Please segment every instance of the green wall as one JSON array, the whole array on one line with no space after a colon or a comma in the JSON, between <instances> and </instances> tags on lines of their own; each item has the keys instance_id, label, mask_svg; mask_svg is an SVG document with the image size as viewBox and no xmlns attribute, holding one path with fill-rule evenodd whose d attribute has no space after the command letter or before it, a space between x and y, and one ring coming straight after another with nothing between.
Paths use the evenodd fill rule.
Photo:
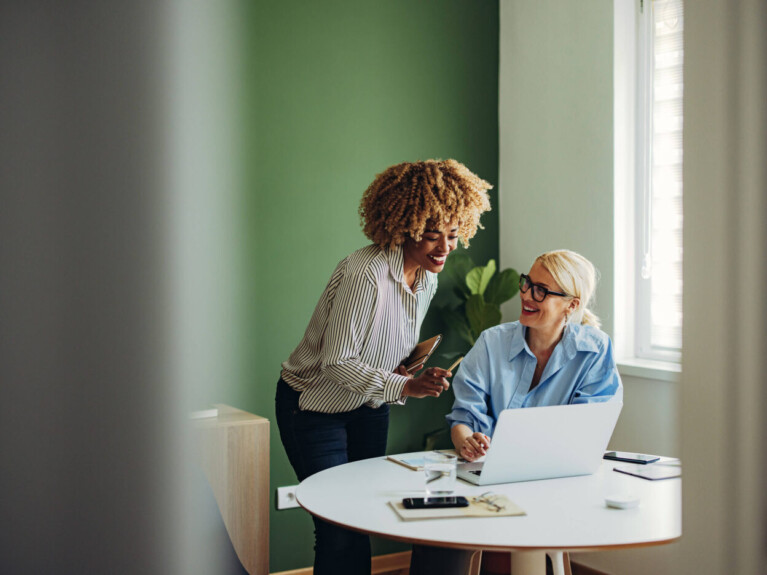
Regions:
<instances>
[{"instance_id":1,"label":"green wall","mask_svg":"<svg viewBox=\"0 0 767 575\"><path fill-rule=\"evenodd\" d=\"M344 0L308 2L286 1L243 2L242 25L247 44L244 59L245 202L242 216L247 235L245 250L245 306L241 355L245 358L238 405L271 420L271 489L297 483L280 442L274 416L274 392L281 364L300 340L315 305L336 263L350 252L368 243L360 230L357 209L362 193L376 174L396 162L432 158L455 158L495 185L498 172L498 2L485 0L381 1ZM271 572L309 566L313 560L313 527L309 516L301 509L275 511L271 511ZM392 409L389 452L419 449L424 434L442 426L452 400L448 393L438 400L410 400L406 407ZM477 235L468 251L478 262L498 255L497 211L482 218L486 229ZM406 549L400 544L374 539L374 555ZM439 328L438 320L430 316L423 326L424 336ZM491 199L496 210L495 189Z\"/></svg>"}]
</instances>

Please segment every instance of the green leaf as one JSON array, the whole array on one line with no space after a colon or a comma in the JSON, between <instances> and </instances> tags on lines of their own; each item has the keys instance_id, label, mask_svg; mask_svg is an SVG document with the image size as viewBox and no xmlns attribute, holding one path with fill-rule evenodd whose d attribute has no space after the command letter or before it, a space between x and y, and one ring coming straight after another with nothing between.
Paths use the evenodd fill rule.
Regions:
<instances>
[{"instance_id":1,"label":"green leaf","mask_svg":"<svg viewBox=\"0 0 767 575\"><path fill-rule=\"evenodd\" d=\"M519 274L513 268L508 268L492 277L484 294L486 302L499 306L513 297L518 292L519 278Z\"/></svg>"},{"instance_id":2,"label":"green leaf","mask_svg":"<svg viewBox=\"0 0 767 575\"><path fill-rule=\"evenodd\" d=\"M464 252L458 252L448 256L444 271L454 285L454 290L460 300L465 300L470 294L465 282L466 276L475 265L472 259Z\"/></svg>"},{"instance_id":3,"label":"green leaf","mask_svg":"<svg viewBox=\"0 0 767 575\"><path fill-rule=\"evenodd\" d=\"M450 328L454 330L459 337L468 343L473 346L475 342L475 338L473 338L470 327L464 314L460 313L459 311L448 308L442 308L441 311L442 318Z\"/></svg>"},{"instance_id":4,"label":"green leaf","mask_svg":"<svg viewBox=\"0 0 767 575\"><path fill-rule=\"evenodd\" d=\"M468 290L464 285L462 288L458 286L454 286L453 293L462 301L466 300L470 294Z\"/></svg>"},{"instance_id":5,"label":"green leaf","mask_svg":"<svg viewBox=\"0 0 767 575\"><path fill-rule=\"evenodd\" d=\"M486 303L482 295L478 294L474 294L466 301L466 313L472 332L476 339L483 330L498 325L501 321L501 313L500 308L496 305Z\"/></svg>"},{"instance_id":6,"label":"green leaf","mask_svg":"<svg viewBox=\"0 0 767 575\"><path fill-rule=\"evenodd\" d=\"M496 270L495 260L489 259L487 266L478 266L472 269L466 276L466 284L471 292L471 294L476 294L483 295L490 280Z\"/></svg>"},{"instance_id":7,"label":"green leaf","mask_svg":"<svg viewBox=\"0 0 767 575\"><path fill-rule=\"evenodd\" d=\"M464 284L466 275L475 265L470 256L464 252L460 251L452 254L448 256L444 270L450 278L454 280L456 284L463 286Z\"/></svg>"}]
</instances>

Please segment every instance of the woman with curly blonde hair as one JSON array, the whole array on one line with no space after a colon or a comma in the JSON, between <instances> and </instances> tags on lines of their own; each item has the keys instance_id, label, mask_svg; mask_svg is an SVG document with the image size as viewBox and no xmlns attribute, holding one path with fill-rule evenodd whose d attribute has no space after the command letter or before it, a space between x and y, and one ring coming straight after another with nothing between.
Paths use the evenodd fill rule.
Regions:
<instances>
[{"instance_id":1,"label":"woman with curly blonde hair","mask_svg":"<svg viewBox=\"0 0 767 575\"><path fill-rule=\"evenodd\" d=\"M322 470L348 462L385 455L390 404L404 404L406 398L438 397L448 386L449 371L431 367L415 377L406 371L402 363L418 341L420 327L437 287L437 276L459 239L466 247L478 229L480 214L490 209L487 191L492 186L455 160L432 160L394 165L378 175L364 193L359 212L365 234L373 243L344 258L336 267L314 311L304 337L283 366L276 394L276 413L281 439L299 481ZM370 538L315 519L315 573L370 573Z\"/></svg>"}]
</instances>

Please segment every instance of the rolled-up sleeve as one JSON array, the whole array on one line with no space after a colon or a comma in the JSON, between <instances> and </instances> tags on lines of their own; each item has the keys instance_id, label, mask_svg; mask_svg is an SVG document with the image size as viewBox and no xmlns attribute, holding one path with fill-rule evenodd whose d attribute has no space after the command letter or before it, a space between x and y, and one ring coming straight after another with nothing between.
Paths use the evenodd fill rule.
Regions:
<instances>
[{"instance_id":1,"label":"rolled-up sleeve","mask_svg":"<svg viewBox=\"0 0 767 575\"><path fill-rule=\"evenodd\" d=\"M445 416L451 428L459 424L467 425L472 431L491 435L494 424L494 418L488 414L488 402L490 391L490 383L488 377L488 362L489 358L487 345L483 333L473 347L467 354L461 364L452 384L455 400L450 414Z\"/></svg>"},{"instance_id":2,"label":"rolled-up sleeve","mask_svg":"<svg viewBox=\"0 0 767 575\"><path fill-rule=\"evenodd\" d=\"M623 387L614 357L611 342L608 338L604 347L600 352L584 379L584 383L575 390L572 403L578 404L604 402L611 401L623 401Z\"/></svg>"}]
</instances>

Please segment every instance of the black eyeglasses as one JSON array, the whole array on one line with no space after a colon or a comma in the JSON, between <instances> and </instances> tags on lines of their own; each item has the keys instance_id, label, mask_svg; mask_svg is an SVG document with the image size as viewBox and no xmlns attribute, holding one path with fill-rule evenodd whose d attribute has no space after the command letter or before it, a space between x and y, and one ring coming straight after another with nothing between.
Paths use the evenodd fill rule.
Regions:
<instances>
[{"instance_id":1,"label":"black eyeglasses","mask_svg":"<svg viewBox=\"0 0 767 575\"><path fill-rule=\"evenodd\" d=\"M543 286L532 282L527 274L520 274L519 284L519 288L522 293L527 293L532 286L532 296L535 301L539 302L543 302L548 295L553 295L563 297L571 297L567 294L553 291Z\"/></svg>"}]
</instances>

